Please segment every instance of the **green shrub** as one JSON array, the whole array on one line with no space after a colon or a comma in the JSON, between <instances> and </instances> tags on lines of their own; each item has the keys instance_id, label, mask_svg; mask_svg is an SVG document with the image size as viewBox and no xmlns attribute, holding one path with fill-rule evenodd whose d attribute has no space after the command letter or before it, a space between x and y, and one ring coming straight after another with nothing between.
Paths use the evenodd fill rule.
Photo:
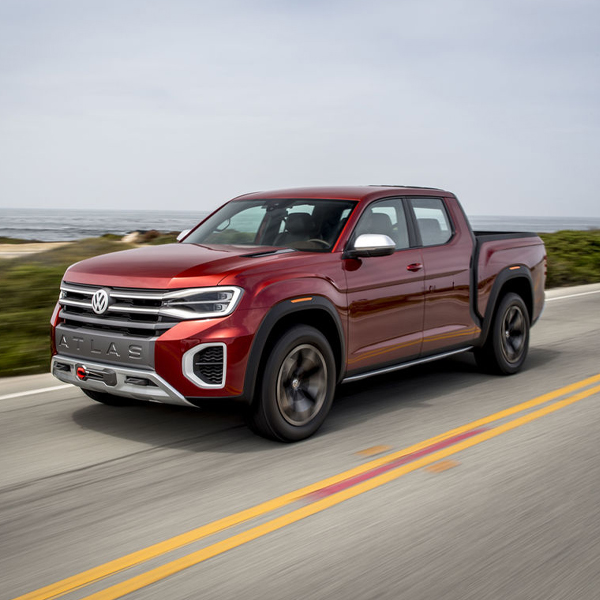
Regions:
<instances>
[{"instance_id":1,"label":"green shrub","mask_svg":"<svg viewBox=\"0 0 600 600\"><path fill-rule=\"evenodd\" d=\"M48 371L50 362L50 319L59 294L60 282L67 267L76 262L100 254L127 249L133 246L103 238L90 238L40 253L17 258L0 260L0 376L24 375Z\"/></svg>"},{"instance_id":2,"label":"green shrub","mask_svg":"<svg viewBox=\"0 0 600 600\"><path fill-rule=\"evenodd\" d=\"M164 244L175 243L180 232L171 232L169 233L161 233L157 236L147 241L148 245L160 245Z\"/></svg>"},{"instance_id":3,"label":"green shrub","mask_svg":"<svg viewBox=\"0 0 600 600\"><path fill-rule=\"evenodd\" d=\"M50 318L58 296L60 283L64 271L62 267L55 266L51 267L31 264L21 264L13 267L0 276L0 332L0 376L29 374L42 372L48 369L50 355L49 346Z\"/></svg>"},{"instance_id":4,"label":"green shrub","mask_svg":"<svg viewBox=\"0 0 600 600\"><path fill-rule=\"evenodd\" d=\"M546 246L548 259L547 288L600 282L600 230L592 230L590 231L561 231L554 233L540 235Z\"/></svg>"},{"instance_id":5,"label":"green shrub","mask_svg":"<svg viewBox=\"0 0 600 600\"><path fill-rule=\"evenodd\" d=\"M38 373L48 371L50 363L50 319L58 298L61 281L65 271L71 264L97 255L134 248L135 245L121 242L121 236L107 234L101 237L84 239L39 253L11 259L0 259L0 377ZM149 236L152 245L176 242L177 232L166 234L155 232Z\"/></svg>"},{"instance_id":6,"label":"green shrub","mask_svg":"<svg viewBox=\"0 0 600 600\"><path fill-rule=\"evenodd\" d=\"M27 240L23 239L15 238L0 236L0 244L19 244L36 243L40 243L36 240Z\"/></svg>"}]
</instances>

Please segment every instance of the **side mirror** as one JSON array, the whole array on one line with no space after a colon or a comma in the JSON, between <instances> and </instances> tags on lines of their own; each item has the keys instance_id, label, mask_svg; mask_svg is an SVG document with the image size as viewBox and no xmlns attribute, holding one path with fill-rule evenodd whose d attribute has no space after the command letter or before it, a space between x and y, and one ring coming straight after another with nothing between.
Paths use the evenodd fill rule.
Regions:
<instances>
[{"instance_id":1,"label":"side mirror","mask_svg":"<svg viewBox=\"0 0 600 600\"><path fill-rule=\"evenodd\" d=\"M188 229L180 232L176 238L178 242L185 238L191 230L189 229Z\"/></svg>"},{"instance_id":2,"label":"side mirror","mask_svg":"<svg viewBox=\"0 0 600 600\"><path fill-rule=\"evenodd\" d=\"M389 236L381 234L363 234L358 236L353 245L350 249L346 251L346 258L372 257L390 255L395 252L395 242Z\"/></svg>"}]
</instances>

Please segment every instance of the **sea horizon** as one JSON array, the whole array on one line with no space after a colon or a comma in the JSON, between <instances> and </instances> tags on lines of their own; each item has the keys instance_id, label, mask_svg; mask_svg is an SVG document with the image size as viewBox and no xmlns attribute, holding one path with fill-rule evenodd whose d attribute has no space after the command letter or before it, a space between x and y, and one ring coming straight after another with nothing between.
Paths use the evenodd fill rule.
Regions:
<instances>
[{"instance_id":1,"label":"sea horizon","mask_svg":"<svg viewBox=\"0 0 600 600\"><path fill-rule=\"evenodd\" d=\"M0 237L41 241L69 241L108 234L125 235L133 231L145 231L154 229L163 232L180 231L191 228L208 215L208 211L134 209L136 210L91 209L83 211L70 209L0 208ZM549 233L561 230L578 230L582 231L600 229L600 217L571 217L480 215L467 215L474 230L503 231Z\"/></svg>"}]
</instances>

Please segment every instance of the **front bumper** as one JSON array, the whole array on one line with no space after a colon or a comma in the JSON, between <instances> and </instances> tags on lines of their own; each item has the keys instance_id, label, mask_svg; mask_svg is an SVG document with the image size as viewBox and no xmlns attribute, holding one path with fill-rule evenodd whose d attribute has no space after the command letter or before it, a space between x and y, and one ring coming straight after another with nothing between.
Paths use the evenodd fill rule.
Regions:
<instances>
[{"instance_id":1,"label":"front bumper","mask_svg":"<svg viewBox=\"0 0 600 600\"><path fill-rule=\"evenodd\" d=\"M61 381L86 389L101 392L142 400L187 406L195 406L166 381L152 370L148 369L139 369L109 364L96 363L59 355L55 355L52 359L51 370L52 374ZM77 369L83 367L84 379L77 376Z\"/></svg>"},{"instance_id":2,"label":"front bumper","mask_svg":"<svg viewBox=\"0 0 600 600\"><path fill-rule=\"evenodd\" d=\"M206 399L231 398L246 401L245 386L246 368L254 335L264 315L264 310L237 310L225 318L182 321L155 338L150 339L147 346L141 345L136 337L104 335L83 326L74 331L62 323L58 306L52 319L53 331L52 335L53 349L52 373L59 379L83 388L135 398L196 407L199 401ZM208 346L223 347L223 378L217 382L215 378L202 382L202 377L189 376L194 367L194 357L196 352ZM84 365L102 372L108 370L116 374L117 382L115 386L109 385L102 379L78 380L75 371L77 365ZM151 381L153 385L133 385L126 379L141 377ZM64 372L54 367L57 361L66 365Z\"/></svg>"}]
</instances>

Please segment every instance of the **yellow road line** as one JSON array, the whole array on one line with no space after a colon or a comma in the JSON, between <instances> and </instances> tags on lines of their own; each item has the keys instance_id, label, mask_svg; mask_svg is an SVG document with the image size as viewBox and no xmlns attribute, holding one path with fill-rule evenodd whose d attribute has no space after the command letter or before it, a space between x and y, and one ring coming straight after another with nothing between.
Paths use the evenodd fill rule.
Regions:
<instances>
[{"instance_id":1,"label":"yellow road line","mask_svg":"<svg viewBox=\"0 0 600 600\"><path fill-rule=\"evenodd\" d=\"M229 528L283 507L317 490L333 485L441 441L545 403L600 381L599 374L545 394L528 401L451 430L398 451L370 461L346 471L223 518L95 567L18 597L13 600L51 600L114 574L142 563Z\"/></svg>"},{"instance_id":2,"label":"yellow road line","mask_svg":"<svg viewBox=\"0 0 600 600\"><path fill-rule=\"evenodd\" d=\"M427 456L392 470L298 509L224 540L175 560L88 596L81 600L115 600L195 565L294 523L397 479L404 475L500 435L588 397L600 391L600 385L559 401L510 421Z\"/></svg>"}]
</instances>

